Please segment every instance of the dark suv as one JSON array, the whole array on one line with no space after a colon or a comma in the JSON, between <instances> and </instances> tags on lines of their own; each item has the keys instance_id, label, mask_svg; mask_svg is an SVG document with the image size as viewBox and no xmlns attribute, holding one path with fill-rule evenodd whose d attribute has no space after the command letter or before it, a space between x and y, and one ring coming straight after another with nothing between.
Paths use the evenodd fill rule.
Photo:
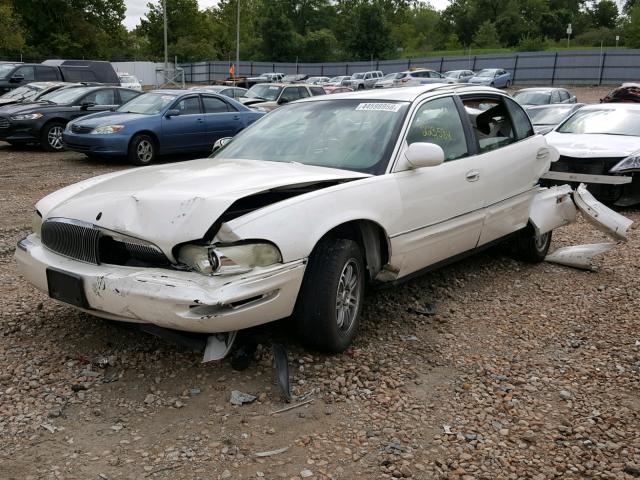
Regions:
<instances>
[{"instance_id":1,"label":"dark suv","mask_svg":"<svg viewBox=\"0 0 640 480\"><path fill-rule=\"evenodd\" d=\"M13 145L20 144L40 144L46 151L59 151L63 149L62 134L68 122L74 119L93 113L113 109L125 103L139 95L139 91L120 87L98 86L76 86L60 89L43 96L35 103L11 105L0 109L0 141L5 141Z\"/></svg>"}]
</instances>

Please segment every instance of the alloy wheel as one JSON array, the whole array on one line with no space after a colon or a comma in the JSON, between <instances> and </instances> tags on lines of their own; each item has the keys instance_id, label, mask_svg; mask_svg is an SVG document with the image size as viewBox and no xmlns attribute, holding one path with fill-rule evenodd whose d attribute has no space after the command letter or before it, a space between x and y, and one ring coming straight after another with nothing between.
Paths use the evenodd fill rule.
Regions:
<instances>
[{"instance_id":1,"label":"alloy wheel","mask_svg":"<svg viewBox=\"0 0 640 480\"><path fill-rule=\"evenodd\" d=\"M348 332L353 325L357 315L361 298L361 290L360 286L361 278L361 274L357 262L353 259L349 259L345 264L342 270L339 281L336 296L336 319L338 330L343 333Z\"/></svg>"},{"instance_id":2,"label":"alloy wheel","mask_svg":"<svg viewBox=\"0 0 640 480\"><path fill-rule=\"evenodd\" d=\"M147 163L151 161L153 157L153 146L149 140L144 139L139 141L136 148L136 154L140 162Z\"/></svg>"},{"instance_id":3,"label":"alloy wheel","mask_svg":"<svg viewBox=\"0 0 640 480\"><path fill-rule=\"evenodd\" d=\"M63 127L59 126L54 126L50 128L47 134L47 139L50 147L55 150L61 150L63 147L62 141Z\"/></svg>"}]
</instances>

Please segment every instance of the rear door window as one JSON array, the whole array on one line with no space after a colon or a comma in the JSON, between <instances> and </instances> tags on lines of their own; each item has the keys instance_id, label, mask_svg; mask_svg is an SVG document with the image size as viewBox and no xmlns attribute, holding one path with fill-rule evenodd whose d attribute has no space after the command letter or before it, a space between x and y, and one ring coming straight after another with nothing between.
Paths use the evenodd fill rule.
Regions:
<instances>
[{"instance_id":1,"label":"rear door window","mask_svg":"<svg viewBox=\"0 0 640 480\"><path fill-rule=\"evenodd\" d=\"M202 99L204 107L204 113L225 113L229 111L228 104L220 99L215 97L203 96Z\"/></svg>"},{"instance_id":2,"label":"rear door window","mask_svg":"<svg viewBox=\"0 0 640 480\"><path fill-rule=\"evenodd\" d=\"M38 81L54 81L58 80L58 73L56 69L52 67L38 66L36 69L36 77Z\"/></svg>"}]
</instances>

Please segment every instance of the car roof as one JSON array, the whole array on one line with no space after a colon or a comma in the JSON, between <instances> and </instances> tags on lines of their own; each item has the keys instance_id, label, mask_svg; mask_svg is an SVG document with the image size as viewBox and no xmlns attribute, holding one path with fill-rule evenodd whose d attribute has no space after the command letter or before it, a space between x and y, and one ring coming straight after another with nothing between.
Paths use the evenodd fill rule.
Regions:
<instances>
[{"instance_id":1,"label":"car roof","mask_svg":"<svg viewBox=\"0 0 640 480\"><path fill-rule=\"evenodd\" d=\"M504 95L504 92L494 88L483 86L460 84L436 83L432 84L412 87L362 90L355 92L333 94L330 100L349 99L378 100L399 101L412 102L430 93L436 94L443 93L498 93ZM300 102L315 101L327 98L322 96L315 96L296 101L296 103Z\"/></svg>"},{"instance_id":2,"label":"car roof","mask_svg":"<svg viewBox=\"0 0 640 480\"><path fill-rule=\"evenodd\" d=\"M585 105L581 110L604 110L602 109L611 110L621 110L640 111L640 103L600 103L598 104Z\"/></svg>"}]
</instances>

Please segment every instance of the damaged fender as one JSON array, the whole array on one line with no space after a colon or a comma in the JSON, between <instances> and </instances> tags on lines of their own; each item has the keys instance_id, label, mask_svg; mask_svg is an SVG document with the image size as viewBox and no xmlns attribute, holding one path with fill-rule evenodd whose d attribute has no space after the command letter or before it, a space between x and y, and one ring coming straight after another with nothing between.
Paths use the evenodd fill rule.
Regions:
<instances>
[{"instance_id":1,"label":"damaged fender","mask_svg":"<svg viewBox=\"0 0 640 480\"><path fill-rule=\"evenodd\" d=\"M568 185L563 185L540 190L533 200L530 212L530 221L534 228L537 235L542 235L556 228L562 227L574 222L576 218L576 208L574 203L571 198L572 188Z\"/></svg>"}]
</instances>

